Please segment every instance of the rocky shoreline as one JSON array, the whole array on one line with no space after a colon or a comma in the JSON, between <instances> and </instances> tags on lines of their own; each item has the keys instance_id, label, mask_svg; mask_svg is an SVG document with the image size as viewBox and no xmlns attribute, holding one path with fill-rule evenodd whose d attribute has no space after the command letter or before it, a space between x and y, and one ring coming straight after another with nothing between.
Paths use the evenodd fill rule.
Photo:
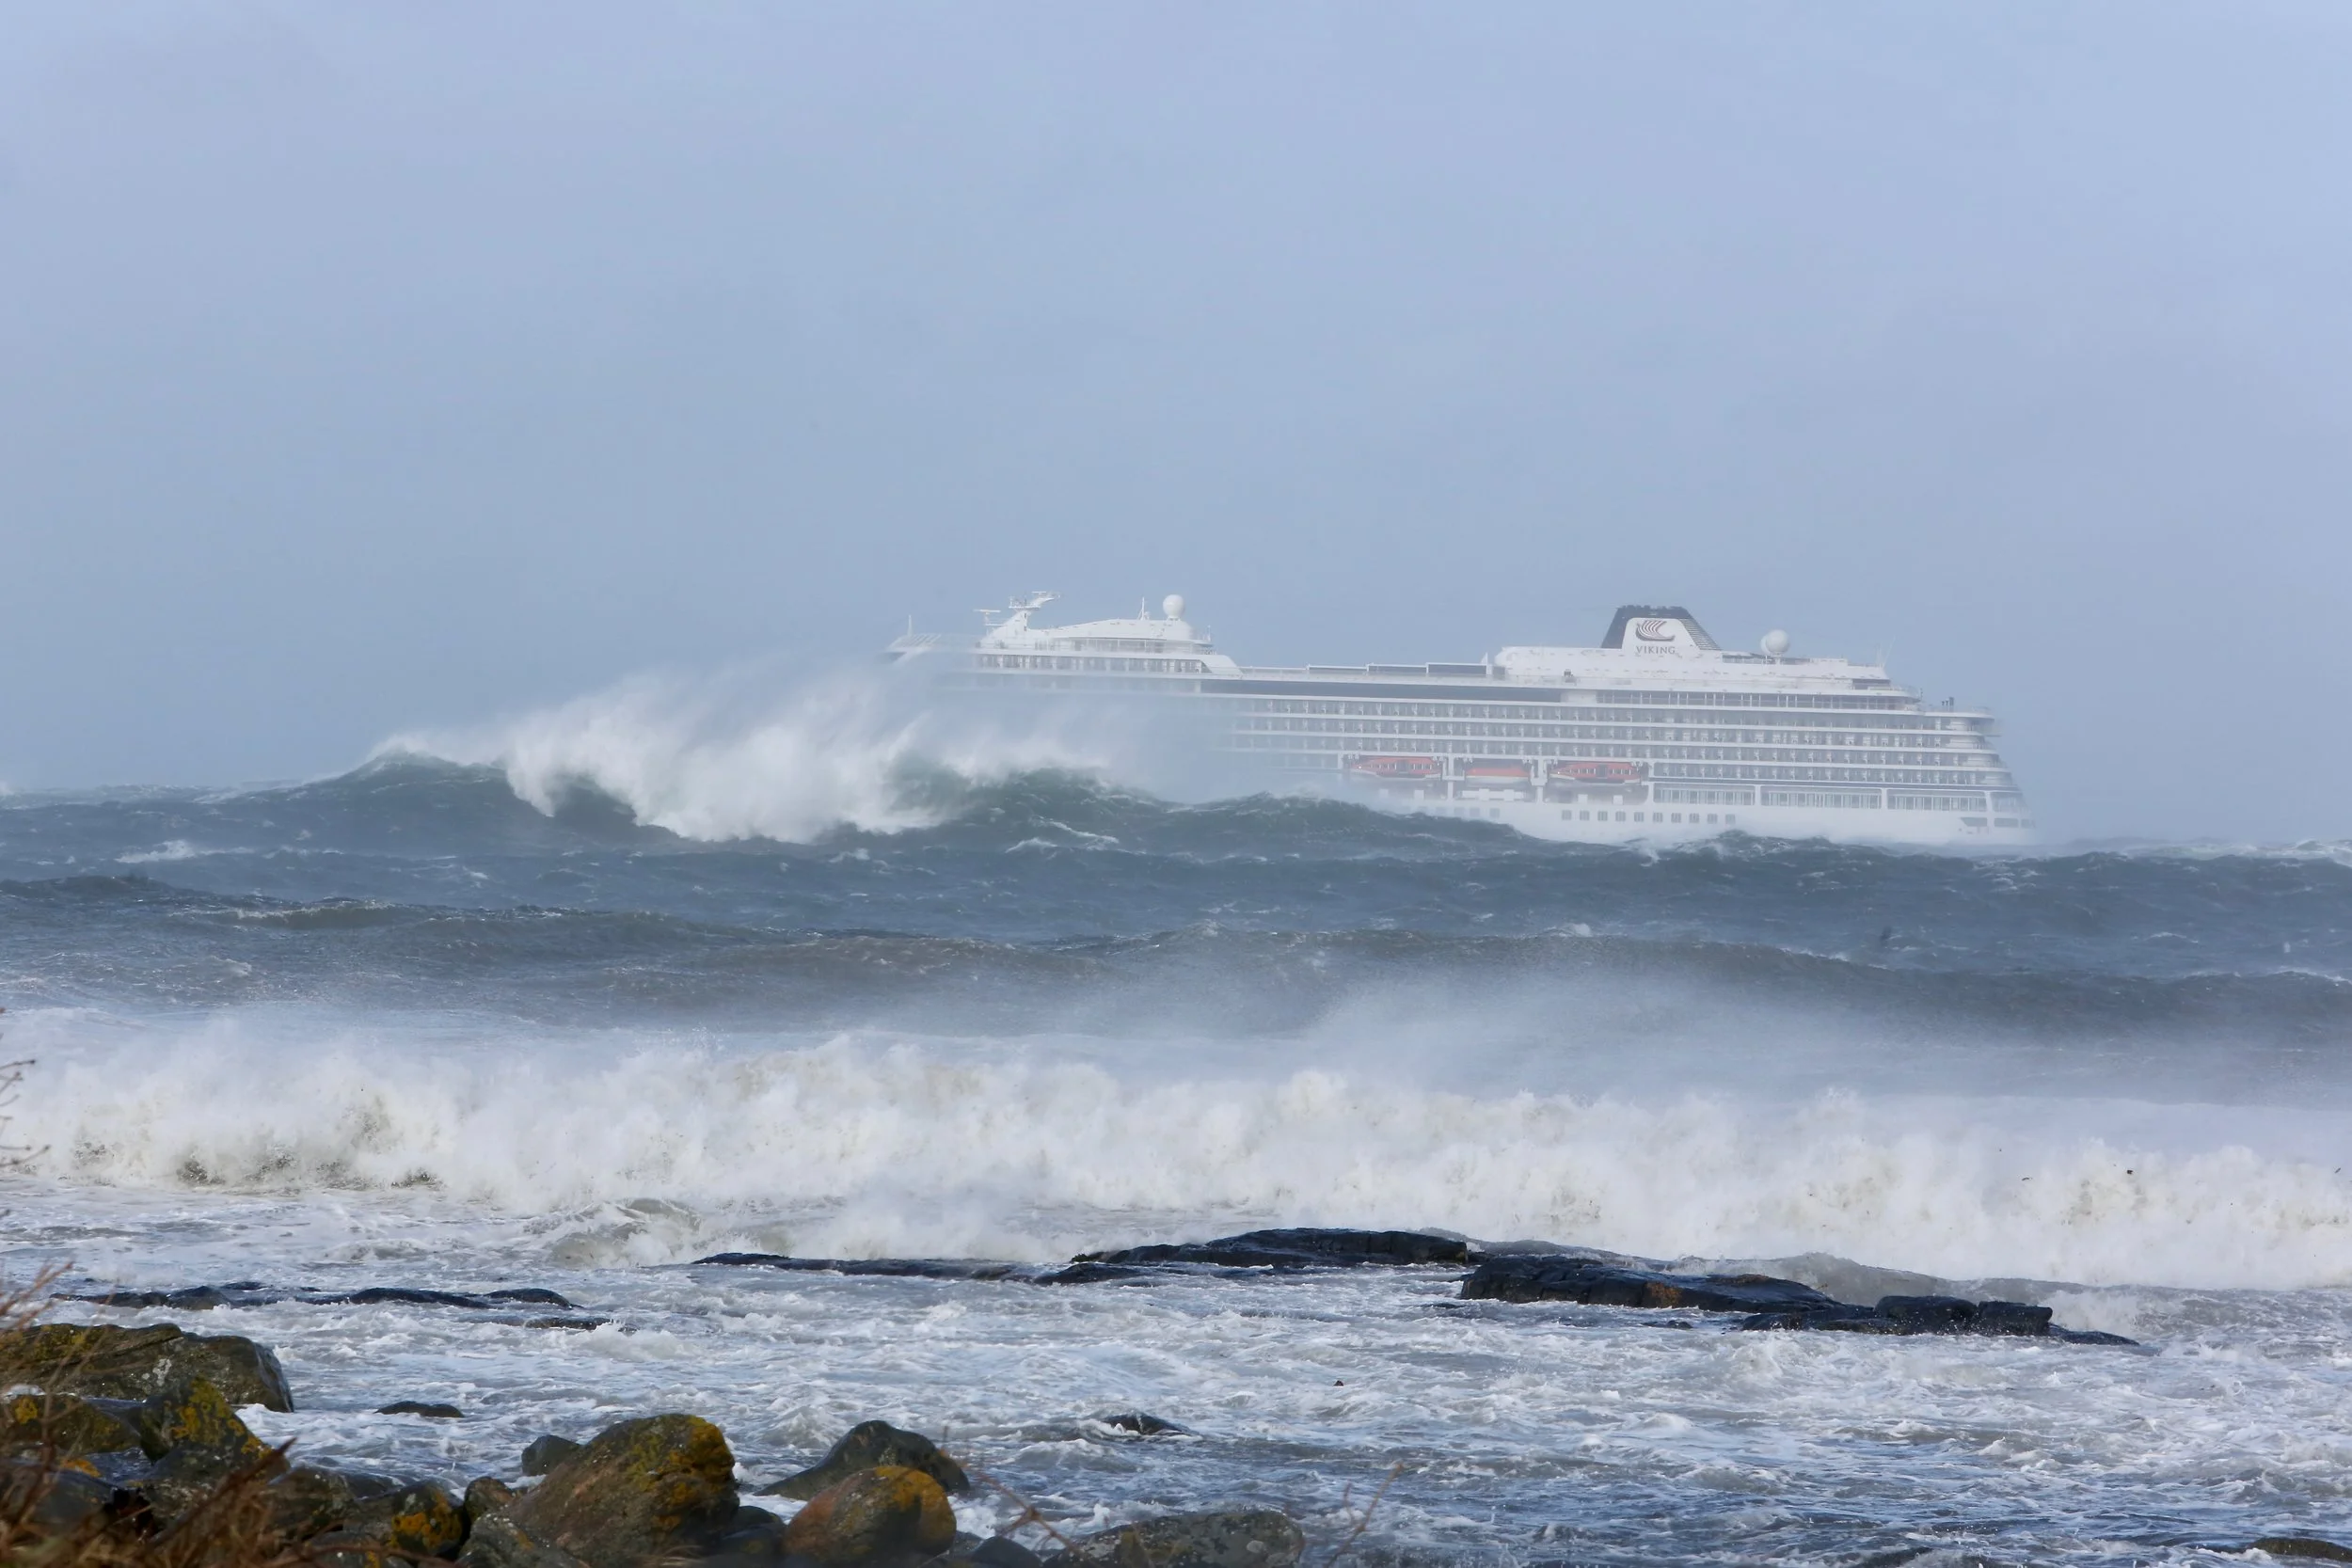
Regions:
<instances>
[{"instance_id":1,"label":"rocky shoreline","mask_svg":"<svg viewBox=\"0 0 2352 1568\"><path fill-rule=\"evenodd\" d=\"M585 1442L544 1434L518 1453L512 1474L454 1480L379 1475L310 1464L262 1443L236 1413L243 1406L291 1412L296 1398L273 1351L246 1338L195 1334L181 1326L39 1323L0 1332L0 1377L8 1386L4 1515L34 1537L123 1545L86 1561L149 1560L126 1544L183 1542L242 1496L246 1525L292 1559L351 1568L449 1560L489 1568L618 1568L689 1560L722 1565L796 1561L807 1568L979 1564L989 1568L1293 1568L1308 1546L1300 1523L1263 1507L1172 1513L1084 1533L1044 1516L925 1436L870 1420L847 1433L817 1465L757 1488L744 1497L724 1433L698 1416L654 1412L609 1426ZM1057 1267L917 1259L835 1260L724 1252L689 1265L958 1279L1049 1288L1141 1288L1187 1276L1265 1281L1316 1269L1454 1270L1459 1301L1518 1305L1557 1303L1677 1313L1687 1327L1712 1316L1728 1331L1961 1335L2129 1347L2128 1338L2056 1325L2047 1307L1920 1293L1846 1303L1802 1282L1762 1274L1682 1273L1655 1262L1582 1249L1486 1244L1418 1231L1276 1229L1085 1255ZM525 1326L577 1330L604 1321L552 1291L516 1288L477 1293L391 1287L331 1293L243 1282L164 1291L87 1291L56 1298L119 1309L186 1311L276 1303L395 1305L482 1314ZM1018 1509L1013 1523L986 1538L959 1533L951 1497L992 1488ZM456 1406L401 1400L381 1410L430 1419L464 1419ZM2277 1555L2328 1555L2329 1544L2275 1537L2258 1544ZM1116 1420L1137 1434L1178 1430L1137 1413ZM180 1551L175 1563L244 1560Z\"/></svg>"}]
</instances>

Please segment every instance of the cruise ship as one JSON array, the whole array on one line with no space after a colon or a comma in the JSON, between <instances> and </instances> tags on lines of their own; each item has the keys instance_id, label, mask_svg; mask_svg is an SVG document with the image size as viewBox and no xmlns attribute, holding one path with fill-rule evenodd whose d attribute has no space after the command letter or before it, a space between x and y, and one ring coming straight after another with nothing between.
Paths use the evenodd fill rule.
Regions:
<instances>
[{"instance_id":1,"label":"cruise ship","mask_svg":"<svg viewBox=\"0 0 2352 1568\"><path fill-rule=\"evenodd\" d=\"M1358 796L1392 809L1488 819L1546 839L1611 843L1684 841L1727 833L1933 846L2026 846L2036 840L2029 808L1996 749L1994 717L1985 709L1928 703L1876 664L1792 654L1787 633L1769 632L1756 653L1724 649L1681 606L1623 606L1597 646L1509 646L1472 662L1287 667L1242 666L1187 621L1182 596L1166 596L1158 613L1057 626L1040 624L1054 594L1015 596L970 639L909 632L887 650L896 663L920 662L953 688L1162 700L1184 705L1214 746L1305 790Z\"/></svg>"}]
</instances>

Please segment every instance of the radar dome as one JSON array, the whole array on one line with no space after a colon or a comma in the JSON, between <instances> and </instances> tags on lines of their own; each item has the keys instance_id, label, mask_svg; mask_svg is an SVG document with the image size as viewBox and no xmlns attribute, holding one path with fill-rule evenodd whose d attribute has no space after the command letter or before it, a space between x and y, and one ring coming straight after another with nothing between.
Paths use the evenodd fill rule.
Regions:
<instances>
[{"instance_id":1,"label":"radar dome","mask_svg":"<svg viewBox=\"0 0 2352 1568\"><path fill-rule=\"evenodd\" d=\"M1182 619L1185 607L1185 602L1182 594L1170 594L1164 598L1162 606L1164 617L1170 621Z\"/></svg>"},{"instance_id":2,"label":"radar dome","mask_svg":"<svg viewBox=\"0 0 2352 1568\"><path fill-rule=\"evenodd\" d=\"M1786 654L1790 645L1790 636L1786 630L1772 629L1766 634L1761 641L1761 649L1768 656L1778 657Z\"/></svg>"}]
</instances>

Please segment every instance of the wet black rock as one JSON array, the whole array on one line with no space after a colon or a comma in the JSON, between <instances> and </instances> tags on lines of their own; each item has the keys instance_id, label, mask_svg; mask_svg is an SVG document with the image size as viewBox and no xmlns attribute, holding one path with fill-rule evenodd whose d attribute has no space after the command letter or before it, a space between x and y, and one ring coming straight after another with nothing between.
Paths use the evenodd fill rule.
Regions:
<instances>
[{"instance_id":1,"label":"wet black rock","mask_svg":"<svg viewBox=\"0 0 2352 1568\"><path fill-rule=\"evenodd\" d=\"M1462 1281L1461 1298L1522 1303L1555 1301L1602 1306L1792 1314L1851 1310L1830 1297L1798 1282L1759 1275L1677 1275L1620 1262L1571 1255L1513 1255L1486 1259Z\"/></svg>"},{"instance_id":2,"label":"wet black rock","mask_svg":"<svg viewBox=\"0 0 2352 1568\"><path fill-rule=\"evenodd\" d=\"M1371 1266L1466 1265L1477 1260L1472 1244L1458 1238L1407 1231L1300 1227L1259 1230L1200 1243L1153 1244L1078 1255L1072 1265L1145 1266L1186 1263L1223 1268L1296 1269Z\"/></svg>"},{"instance_id":3,"label":"wet black rock","mask_svg":"<svg viewBox=\"0 0 2352 1568\"><path fill-rule=\"evenodd\" d=\"M1088 1418L1090 1425L1145 1437L1164 1435L1190 1436L1194 1434L1186 1428L1145 1412L1136 1411L1099 1415Z\"/></svg>"},{"instance_id":4,"label":"wet black rock","mask_svg":"<svg viewBox=\"0 0 2352 1568\"><path fill-rule=\"evenodd\" d=\"M243 1337L189 1335L172 1323L132 1328L110 1325L42 1324L0 1335L0 1362L11 1381L46 1389L95 1397L145 1401L192 1378L205 1379L233 1405L258 1403L280 1412L294 1409L290 1389L275 1352Z\"/></svg>"},{"instance_id":5,"label":"wet black rock","mask_svg":"<svg viewBox=\"0 0 2352 1568\"><path fill-rule=\"evenodd\" d=\"M961 1466L927 1437L878 1420L862 1422L835 1443L818 1464L759 1490L762 1494L806 1501L855 1473L885 1466L906 1467L927 1474L949 1494L967 1492L971 1483Z\"/></svg>"},{"instance_id":6,"label":"wet black rock","mask_svg":"<svg viewBox=\"0 0 2352 1568\"><path fill-rule=\"evenodd\" d=\"M1278 1511L1251 1510L1168 1515L1083 1537L1045 1560L1050 1568L1289 1568L1299 1560L1306 1544L1298 1524Z\"/></svg>"},{"instance_id":7,"label":"wet black rock","mask_svg":"<svg viewBox=\"0 0 2352 1568\"><path fill-rule=\"evenodd\" d=\"M961 1555L963 1560L981 1568L1042 1568L1042 1558L1008 1536L997 1535L984 1540Z\"/></svg>"},{"instance_id":8,"label":"wet black rock","mask_svg":"<svg viewBox=\"0 0 2352 1568\"><path fill-rule=\"evenodd\" d=\"M1803 1330L1898 1336L1953 1335L2049 1338L2078 1344L2133 1345L2135 1341L2110 1334L2055 1327L2050 1307L2001 1300L1976 1301L1951 1296L1901 1295L1883 1297L1873 1307L1834 1303L1829 1307L1767 1311L1750 1319L1740 1326L1753 1330Z\"/></svg>"},{"instance_id":9,"label":"wet black rock","mask_svg":"<svg viewBox=\"0 0 2352 1568\"><path fill-rule=\"evenodd\" d=\"M2320 1538L2290 1536L2275 1536L2257 1539L2242 1551L2261 1551L2274 1557L2306 1559L2352 1562L2352 1549Z\"/></svg>"},{"instance_id":10,"label":"wet black rock","mask_svg":"<svg viewBox=\"0 0 2352 1568\"><path fill-rule=\"evenodd\" d=\"M56 1536L78 1530L110 1511L116 1490L106 1482L76 1471L24 1458L0 1458L0 1513L23 1522L32 1535ZM28 1553L24 1560L39 1560ZM29 1544L19 1538L19 1547Z\"/></svg>"},{"instance_id":11,"label":"wet black rock","mask_svg":"<svg viewBox=\"0 0 2352 1568\"><path fill-rule=\"evenodd\" d=\"M787 1272L824 1273L854 1276L907 1277L949 1280L996 1281L1029 1277L1033 1272L1010 1263L914 1259L811 1259L759 1252L725 1252L696 1259L690 1266L755 1267Z\"/></svg>"},{"instance_id":12,"label":"wet black rock","mask_svg":"<svg viewBox=\"0 0 2352 1568\"><path fill-rule=\"evenodd\" d=\"M355 1305L415 1305L483 1311L532 1305L576 1310L578 1306L557 1292L544 1288L510 1288L476 1293L396 1286L370 1287L355 1291L334 1292L271 1287L260 1282L246 1281L165 1291L109 1290L60 1296L64 1299L131 1309L204 1310L225 1306L254 1307L291 1303L318 1306Z\"/></svg>"},{"instance_id":13,"label":"wet black rock","mask_svg":"<svg viewBox=\"0 0 2352 1568\"><path fill-rule=\"evenodd\" d=\"M520 1460L522 1472L525 1476L543 1476L568 1456L580 1450L583 1445L576 1441L552 1434L543 1434L526 1446L522 1451Z\"/></svg>"},{"instance_id":14,"label":"wet black rock","mask_svg":"<svg viewBox=\"0 0 2352 1568\"><path fill-rule=\"evenodd\" d=\"M462 1419L465 1416L463 1409L451 1403L403 1400L377 1408L376 1413L384 1415L408 1415L436 1419Z\"/></svg>"}]
</instances>

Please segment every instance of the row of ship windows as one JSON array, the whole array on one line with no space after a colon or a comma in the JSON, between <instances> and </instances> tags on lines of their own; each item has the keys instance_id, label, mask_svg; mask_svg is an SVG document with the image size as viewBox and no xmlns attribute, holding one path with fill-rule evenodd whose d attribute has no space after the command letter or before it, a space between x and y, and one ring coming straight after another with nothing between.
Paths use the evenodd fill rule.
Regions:
<instances>
[{"instance_id":1,"label":"row of ship windows","mask_svg":"<svg viewBox=\"0 0 2352 1568\"><path fill-rule=\"evenodd\" d=\"M1412 723L1379 721L1351 724L1329 720L1299 719L1242 720L1241 727L1257 733L1337 734L1404 738L1425 735L1519 738L1656 741L1732 744L1793 744L1861 746L1915 746L1922 743L1917 736L1861 731L1828 731L1815 734L1811 727L1785 730L1654 730L1644 727L1557 723L1549 725ZM1968 740L1957 736L1934 743L1945 748L1966 745Z\"/></svg>"},{"instance_id":2,"label":"row of ship windows","mask_svg":"<svg viewBox=\"0 0 2352 1568\"><path fill-rule=\"evenodd\" d=\"M982 654L976 656L976 663L980 668L1042 670L1072 672L1116 672L1165 674L1204 674L1208 667L1200 659L1154 657Z\"/></svg>"},{"instance_id":3,"label":"row of ship windows","mask_svg":"<svg viewBox=\"0 0 2352 1568\"><path fill-rule=\"evenodd\" d=\"M1487 723L1539 721L1550 726L1601 716L1615 723L1665 723L1685 725L1708 716L1685 713L1629 711L1590 716L1565 711L1557 705L1318 701L1304 699L1265 699L1248 702L1244 711L1255 715L1315 715L1385 720L1435 719L1470 720ZM1875 715L1867 725L1872 730L1961 732L1974 728L1970 721L1956 717ZM1851 725L1854 721L1844 715L1824 713L1815 717L1793 713L1782 721L1804 728Z\"/></svg>"},{"instance_id":4,"label":"row of ship windows","mask_svg":"<svg viewBox=\"0 0 2352 1568\"><path fill-rule=\"evenodd\" d=\"M1799 777L1861 783L1986 783L1952 769L1973 767L1992 771L2001 767L1998 757L1988 752L1969 759L1918 754L1757 748L1728 752L1702 748L1621 746L1610 748L1536 743L1520 749L1537 757L1661 760L1694 764L1730 762L1724 766L1692 766L1670 770L1681 776L1708 778L1753 778L1793 771ZM1242 735L1235 741L1242 749L1290 750L1294 744L1286 736ZM1426 741L1427 752L1451 755L1484 754L1487 748L1458 741ZM1887 768L1946 771L1888 773ZM1804 765L1838 764L1828 768ZM1336 750L1327 754L1336 757L1346 753Z\"/></svg>"},{"instance_id":5,"label":"row of ship windows","mask_svg":"<svg viewBox=\"0 0 2352 1568\"><path fill-rule=\"evenodd\" d=\"M1618 691L1603 689L1594 692L1595 699L1601 704L1645 704L1673 705L1711 705L1762 707L1809 707L1902 711L1914 706L1914 699L1902 696L1851 696L1802 693L1746 693L1702 690L1685 691Z\"/></svg>"},{"instance_id":6,"label":"row of ship windows","mask_svg":"<svg viewBox=\"0 0 2352 1568\"><path fill-rule=\"evenodd\" d=\"M1650 812L1647 817L1651 822L1682 824L1685 820L1685 813ZM1719 817L1717 814L1706 814L1703 825L1737 825L1737 814L1724 812ZM1564 820L1590 821L1597 818L1594 811L1572 811L1564 809L1560 815ZM1636 823L1645 822L1645 813L1633 810L1629 815L1630 821ZM1626 823L1629 819L1629 812L1619 811L1613 814L1613 821ZM1701 824L1701 813L1692 812L1687 815L1691 824ZM1597 819L1604 822L1612 820L1613 813L1604 810L1597 813Z\"/></svg>"}]
</instances>

